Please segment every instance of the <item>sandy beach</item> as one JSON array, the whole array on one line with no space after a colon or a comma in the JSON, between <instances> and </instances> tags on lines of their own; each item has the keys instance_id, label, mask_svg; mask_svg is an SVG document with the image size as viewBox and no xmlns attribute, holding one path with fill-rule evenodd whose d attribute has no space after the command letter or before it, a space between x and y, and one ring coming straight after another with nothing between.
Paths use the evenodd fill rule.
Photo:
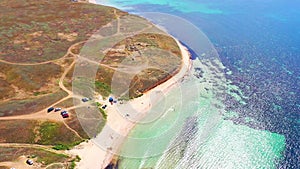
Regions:
<instances>
[{"instance_id":1,"label":"sandy beach","mask_svg":"<svg viewBox=\"0 0 300 169\"><path fill-rule=\"evenodd\" d=\"M96 0L89 0L89 3L96 4L97 4Z\"/></svg>"},{"instance_id":2,"label":"sandy beach","mask_svg":"<svg viewBox=\"0 0 300 169\"><path fill-rule=\"evenodd\" d=\"M165 82L159 85L147 92L143 96L129 101L123 104L118 104L112 105L108 104L107 113L108 114L107 121L105 126L101 132L97 137L93 139L83 143L77 146L72 150L70 152L75 155L80 155L81 161L77 164L77 168L84 169L95 169L104 168L110 163L114 156L119 150L124 140L136 123L144 117L151 108L153 106L157 103L155 100L159 100L158 98L162 94L166 95L169 91L179 86L181 82L182 78L190 72L191 64L190 55L187 49L176 40L179 46L182 53L182 64L181 68L178 73L171 78ZM130 110L132 111L125 111Z\"/></svg>"}]
</instances>

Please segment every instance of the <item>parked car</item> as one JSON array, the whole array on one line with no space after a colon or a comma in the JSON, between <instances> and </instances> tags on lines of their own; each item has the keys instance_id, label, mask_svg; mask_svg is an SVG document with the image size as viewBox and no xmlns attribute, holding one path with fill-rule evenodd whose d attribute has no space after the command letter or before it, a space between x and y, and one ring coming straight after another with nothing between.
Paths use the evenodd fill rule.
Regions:
<instances>
[{"instance_id":1,"label":"parked car","mask_svg":"<svg viewBox=\"0 0 300 169\"><path fill-rule=\"evenodd\" d=\"M68 118L69 116L68 112L67 111L63 111L62 110L61 115L63 118Z\"/></svg>"},{"instance_id":2,"label":"parked car","mask_svg":"<svg viewBox=\"0 0 300 169\"><path fill-rule=\"evenodd\" d=\"M55 110L55 112L60 111L61 111L61 108L55 108L54 112Z\"/></svg>"},{"instance_id":3,"label":"parked car","mask_svg":"<svg viewBox=\"0 0 300 169\"><path fill-rule=\"evenodd\" d=\"M66 113L68 112L66 111L61 111L61 115L65 114Z\"/></svg>"},{"instance_id":4,"label":"parked car","mask_svg":"<svg viewBox=\"0 0 300 169\"><path fill-rule=\"evenodd\" d=\"M65 114L61 116L64 118L68 118L69 116L69 114Z\"/></svg>"},{"instance_id":5,"label":"parked car","mask_svg":"<svg viewBox=\"0 0 300 169\"><path fill-rule=\"evenodd\" d=\"M54 110L54 109L55 108L52 107L48 108L47 112L49 113L50 112Z\"/></svg>"},{"instance_id":6,"label":"parked car","mask_svg":"<svg viewBox=\"0 0 300 169\"><path fill-rule=\"evenodd\" d=\"M31 159L27 159L26 163L29 165L33 165L33 161Z\"/></svg>"},{"instance_id":7,"label":"parked car","mask_svg":"<svg viewBox=\"0 0 300 169\"><path fill-rule=\"evenodd\" d=\"M107 105L103 105L102 108L102 109L106 109Z\"/></svg>"},{"instance_id":8,"label":"parked car","mask_svg":"<svg viewBox=\"0 0 300 169\"><path fill-rule=\"evenodd\" d=\"M85 97L86 98L82 98L82 102L86 102L90 100L89 98Z\"/></svg>"}]
</instances>

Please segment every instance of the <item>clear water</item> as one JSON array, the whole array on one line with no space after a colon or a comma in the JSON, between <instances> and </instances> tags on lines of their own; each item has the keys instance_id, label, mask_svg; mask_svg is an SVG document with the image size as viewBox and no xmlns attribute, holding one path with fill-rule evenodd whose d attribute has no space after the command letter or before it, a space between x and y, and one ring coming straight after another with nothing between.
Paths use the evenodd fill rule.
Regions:
<instances>
[{"instance_id":1,"label":"clear water","mask_svg":"<svg viewBox=\"0 0 300 169\"><path fill-rule=\"evenodd\" d=\"M96 0L101 4L112 5L133 13L146 12L164 12L185 18L202 30L213 43L219 55L219 60L215 61L209 60L203 60L198 54L194 68L199 68L204 72L201 78L192 75L183 85L181 89L188 91L196 86L198 92L193 92L186 95L187 99L182 102L185 106L173 107L174 111L166 110L167 114L155 123L136 126L130 134L130 138L152 138L164 135L170 126L175 126L173 134L169 134L158 142L154 139L139 145L132 144L129 140L122 146L121 154L134 154L136 158L121 157L120 168L257 168L300 168L300 88L300 46L300 2L296 1L270 0L262 1L224 0L226 1L190 0L184 1L172 0L112 0L106 1ZM216 68L214 62L218 62L219 68L224 71L215 78L210 67ZM174 100L174 92L165 98ZM208 92L203 86L210 86Z\"/></svg>"}]
</instances>

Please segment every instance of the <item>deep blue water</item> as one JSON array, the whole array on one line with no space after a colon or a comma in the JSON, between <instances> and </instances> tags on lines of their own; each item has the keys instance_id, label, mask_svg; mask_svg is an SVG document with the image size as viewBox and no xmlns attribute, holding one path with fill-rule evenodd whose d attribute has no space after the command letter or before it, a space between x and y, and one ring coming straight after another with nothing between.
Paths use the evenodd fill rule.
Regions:
<instances>
[{"instance_id":1,"label":"deep blue water","mask_svg":"<svg viewBox=\"0 0 300 169\"><path fill-rule=\"evenodd\" d=\"M300 168L300 1L294 0L290 1L278 0L253 0L249 1L239 0L227 0L223 1L219 0L210 1L206 0L190 0L185 3L193 4L191 10L187 9L188 5L181 9L172 4L160 4L140 3L116 1L116 5L131 7L126 9L130 12L163 12L179 16L188 20L197 26L205 33L215 46L224 65L231 73L226 74L227 78L232 80L235 85L239 86L242 90L246 104L238 103L231 95L225 96L226 109L237 112L239 116L228 119L236 123L246 125L254 129L265 130L284 135L286 139L286 146L282 160L277 168ZM210 9L197 10L194 4L204 5ZM245 117L249 117L255 121L244 121Z\"/></svg>"}]
</instances>

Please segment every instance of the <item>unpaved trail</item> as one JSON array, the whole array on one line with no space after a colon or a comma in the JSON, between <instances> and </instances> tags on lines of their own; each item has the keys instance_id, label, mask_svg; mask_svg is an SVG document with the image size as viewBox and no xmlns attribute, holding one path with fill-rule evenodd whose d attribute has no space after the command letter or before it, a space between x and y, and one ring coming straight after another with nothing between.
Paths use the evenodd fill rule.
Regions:
<instances>
[{"instance_id":1,"label":"unpaved trail","mask_svg":"<svg viewBox=\"0 0 300 169\"><path fill-rule=\"evenodd\" d=\"M54 150L52 147L54 146L50 145L45 145L33 144L17 143L0 143L0 147L7 147L22 148L33 148L40 149L40 148L46 151L47 151L58 154L63 154L68 155L64 153L63 152L58 150Z\"/></svg>"},{"instance_id":2,"label":"unpaved trail","mask_svg":"<svg viewBox=\"0 0 300 169\"><path fill-rule=\"evenodd\" d=\"M63 122L66 127L80 138L83 138L76 131L69 126L67 124L63 118L61 116L59 112L55 112L47 113L47 108L46 108L31 114L22 115L10 116L0 117L0 120L45 120L58 121ZM83 98L80 96L74 95L73 92L69 90L64 86L63 82L65 78L68 73L72 68L76 62L74 58L74 60L64 71L59 81L59 87L63 90L68 93L68 96L67 96L56 102L47 107L52 107L70 98ZM14 65L22 65L26 66L33 65L40 65L45 64L63 59L64 58L70 54L71 55L75 58L76 58L76 54L72 53L72 49L78 45L86 42L87 41L84 41L76 43L69 47L68 51L62 58L55 60L45 62L37 63L13 63L1 60L0 61L1 62Z\"/></svg>"},{"instance_id":3,"label":"unpaved trail","mask_svg":"<svg viewBox=\"0 0 300 169\"><path fill-rule=\"evenodd\" d=\"M100 62L89 60L89 59L76 54L72 53L72 49L78 45L82 44L88 41L83 41L74 44L70 46L66 54L62 57L58 59L37 63L15 63L6 61L0 59L0 62L13 65L30 66L37 65L41 65L53 62L57 62L65 58L69 55L73 56L68 58L74 58L72 63L66 67L64 71L59 80L59 87L69 95L56 102L46 107L52 107L70 98L77 98L80 100L83 96L76 95L64 85L64 80L68 74L75 64L77 60L82 58L88 62L102 66L113 70L118 71L122 70L122 72L132 73L136 72L134 68L125 66L121 67L113 67L109 65L100 63ZM44 109L31 114L23 115L0 117L0 120L21 120L25 119L30 120L45 120L58 121L63 123L68 129L74 133L80 138L82 138L78 133L78 132L71 128L61 116L59 112L55 112L47 113L47 108ZM54 150L50 150L48 146L39 145L35 144L26 144L8 143L4 143L0 145L0 146L13 147L32 147L41 148L58 153ZM117 20L117 33L113 36L117 36L122 34L121 29L120 17L117 14L115 9L115 13ZM70 110L88 105L85 103L80 104L72 107L65 108L66 110ZM135 34L142 33L148 29L150 29L154 26L151 24L139 31ZM4 164L15 164L10 162L0 162L0 166ZM135 68L139 70L142 68ZM61 151L58 152L61 153Z\"/></svg>"},{"instance_id":4,"label":"unpaved trail","mask_svg":"<svg viewBox=\"0 0 300 169\"><path fill-rule=\"evenodd\" d=\"M63 90L68 93L68 97L69 96L73 95L73 92L69 90L65 87L63 83L66 76L75 64L76 63L75 59L71 64L64 72L61 77L59 81L59 87Z\"/></svg>"},{"instance_id":5,"label":"unpaved trail","mask_svg":"<svg viewBox=\"0 0 300 169\"><path fill-rule=\"evenodd\" d=\"M76 55L71 52L71 51L74 47L78 45L86 42L87 41L83 41L76 43L72 45L68 48L68 50L66 54L60 58L52 60L42 62L34 63L25 63L11 62L0 59L0 62L8 64L13 65L28 66L41 65L54 62L61 60L67 57L69 54Z\"/></svg>"}]
</instances>

